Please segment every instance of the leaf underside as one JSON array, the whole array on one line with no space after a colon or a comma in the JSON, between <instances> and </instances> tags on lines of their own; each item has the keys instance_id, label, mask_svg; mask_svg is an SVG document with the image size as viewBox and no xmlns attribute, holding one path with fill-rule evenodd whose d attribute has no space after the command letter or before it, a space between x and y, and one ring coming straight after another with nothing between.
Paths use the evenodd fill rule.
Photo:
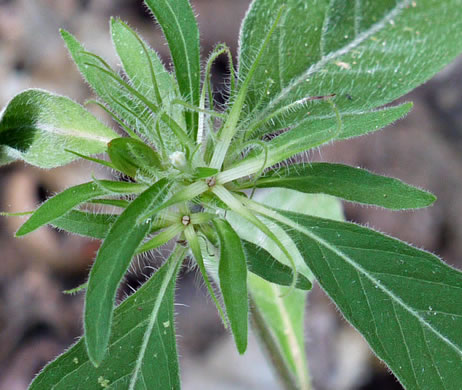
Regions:
<instances>
[{"instance_id":1,"label":"leaf underside","mask_svg":"<svg viewBox=\"0 0 462 390\"><path fill-rule=\"evenodd\" d=\"M118 136L115 132L101 123L81 106L70 99L40 90L32 89L21 93L13 98L2 113L0 113L0 164L20 159L30 164L43 168L51 168L65 165L76 159L76 156L66 151L68 149L85 154L96 154L104 152L109 141Z\"/></svg>"}]
</instances>

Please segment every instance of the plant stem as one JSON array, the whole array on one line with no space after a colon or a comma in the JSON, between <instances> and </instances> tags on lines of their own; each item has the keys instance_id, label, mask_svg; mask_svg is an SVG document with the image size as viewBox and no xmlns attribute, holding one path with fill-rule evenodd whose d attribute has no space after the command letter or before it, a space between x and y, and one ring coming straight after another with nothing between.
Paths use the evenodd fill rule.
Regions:
<instances>
[{"instance_id":1,"label":"plant stem","mask_svg":"<svg viewBox=\"0 0 462 390\"><path fill-rule=\"evenodd\" d=\"M277 342L267 324L264 318L258 309L255 302L250 295L251 324L255 334L256 334L259 341L263 348L268 353L264 354L269 357L270 362L282 385L285 390L313 390L308 380L301 389L296 378L284 360ZM307 373L307 377L309 377L309 373Z\"/></svg>"}]
</instances>

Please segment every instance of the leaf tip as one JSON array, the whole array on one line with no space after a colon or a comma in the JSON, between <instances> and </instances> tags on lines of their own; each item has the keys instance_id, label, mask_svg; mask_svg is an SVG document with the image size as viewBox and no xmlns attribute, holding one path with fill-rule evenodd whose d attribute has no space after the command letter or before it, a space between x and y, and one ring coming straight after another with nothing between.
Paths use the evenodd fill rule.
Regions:
<instances>
[{"instance_id":1,"label":"leaf tip","mask_svg":"<svg viewBox=\"0 0 462 390\"><path fill-rule=\"evenodd\" d=\"M246 352L247 348L247 339L244 340L239 343L236 343L238 352L241 356L242 355Z\"/></svg>"},{"instance_id":2,"label":"leaf tip","mask_svg":"<svg viewBox=\"0 0 462 390\"><path fill-rule=\"evenodd\" d=\"M22 225L16 232L14 235L17 239L18 238L24 236L30 232L28 231L26 231L28 230L23 227L26 225Z\"/></svg>"}]
</instances>

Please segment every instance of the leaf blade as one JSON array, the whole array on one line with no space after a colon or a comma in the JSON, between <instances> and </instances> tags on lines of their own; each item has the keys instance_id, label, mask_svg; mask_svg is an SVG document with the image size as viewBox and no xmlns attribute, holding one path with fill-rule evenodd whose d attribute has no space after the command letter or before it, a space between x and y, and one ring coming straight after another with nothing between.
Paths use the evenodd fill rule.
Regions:
<instances>
[{"instance_id":1,"label":"leaf blade","mask_svg":"<svg viewBox=\"0 0 462 390\"><path fill-rule=\"evenodd\" d=\"M250 108L259 105L260 118L305 97L336 94L335 103L342 114L355 109L369 109L389 103L427 80L462 51L459 4L457 0L442 2L427 0L416 2L405 0L382 1L378 7L368 2L323 1L308 5L303 0L289 0L285 18L291 23L281 23L278 39L274 39L265 59L267 63L275 66L262 67L253 87L255 93L249 99ZM262 38L254 31L267 23L268 11L277 9L278 0L254 0L242 27L240 46L240 68L248 70L248 62L253 58L252 49ZM281 119L274 127L279 128L299 120L305 109ZM327 113L329 106L322 102L310 102L308 110L315 114ZM437 23L422 24L422 20L431 20L434 14L441 15ZM418 53L435 52L435 61ZM267 79L273 80L270 90L264 94ZM358 10L353 9L357 3L362 5ZM335 35L343 30L344 36ZM277 75L282 70L283 78ZM279 65L275 58L281 58Z\"/></svg>"},{"instance_id":2,"label":"leaf blade","mask_svg":"<svg viewBox=\"0 0 462 390\"><path fill-rule=\"evenodd\" d=\"M288 267L272 257L270 253L264 249L248 241L243 241L242 243L248 266L249 271L263 279L269 282L283 286L290 286L293 277L292 274L292 270ZM312 285L308 278L301 274L299 274L297 278L296 288L303 290L310 290Z\"/></svg>"},{"instance_id":3,"label":"leaf blade","mask_svg":"<svg viewBox=\"0 0 462 390\"><path fill-rule=\"evenodd\" d=\"M141 212L157 202L161 202L167 195L170 185L166 179L162 179L143 192L127 207L112 226L99 250L90 274L86 297L84 321L85 329L85 338L88 354L91 361L96 365L100 364L104 357L109 340L113 314L113 307L117 288L130 263L139 245L149 232L150 228L150 222L137 225L137 220Z\"/></svg>"},{"instance_id":4,"label":"leaf blade","mask_svg":"<svg viewBox=\"0 0 462 390\"><path fill-rule=\"evenodd\" d=\"M30 164L43 168L51 168L67 164L77 158L64 149L72 149L83 154L98 154L106 151L106 144L112 139L118 137L115 132L100 122L81 106L70 99L41 90L31 89L16 95L7 105L0 115L0 160L4 161L4 155L12 154L9 163L13 159L21 159Z\"/></svg>"},{"instance_id":5,"label":"leaf blade","mask_svg":"<svg viewBox=\"0 0 462 390\"><path fill-rule=\"evenodd\" d=\"M218 272L220 286L235 342L240 355L244 353L247 347L248 327L248 314L247 269L246 258L242 246L240 238L227 221L219 219L214 219L213 223L217 232L220 244L220 256Z\"/></svg>"},{"instance_id":6,"label":"leaf blade","mask_svg":"<svg viewBox=\"0 0 462 390\"><path fill-rule=\"evenodd\" d=\"M167 112L181 127L185 127L185 120L183 110L181 106L172 104L172 101L179 96L178 85L172 76L165 68L156 52L148 46L141 37L125 23L118 19L111 19L111 34L113 43L119 58L126 74L135 88L143 95ZM176 150L180 150L180 146L173 136L171 138L171 131L165 123L161 122L159 126L163 142L168 150L172 152Z\"/></svg>"},{"instance_id":7,"label":"leaf blade","mask_svg":"<svg viewBox=\"0 0 462 390\"><path fill-rule=\"evenodd\" d=\"M226 170L217 175L217 181L221 183L225 183L245 176L259 172L264 168L267 168L276 164L299 153L321 145L336 138L348 138L375 131L397 120L411 106L400 106L390 109L370 111L361 111L342 117L341 130L339 132L339 124L336 117L331 114L323 120L307 121L303 121L290 130L265 143L267 150L267 156L264 167L262 164L265 158L265 151L259 154L253 153L241 160L233 164Z\"/></svg>"},{"instance_id":8,"label":"leaf blade","mask_svg":"<svg viewBox=\"0 0 462 390\"><path fill-rule=\"evenodd\" d=\"M291 228L289 234L298 242L302 252L308 254L305 260L321 285L341 309L346 319L360 331L380 358L383 359L406 388L457 389L462 371L462 337L458 331L462 318L462 307L459 303L462 289L462 273L451 268L429 253L411 247L396 239L390 238L366 228L349 223L330 221L288 212L275 212L272 217Z\"/></svg>"},{"instance_id":9,"label":"leaf blade","mask_svg":"<svg viewBox=\"0 0 462 390\"><path fill-rule=\"evenodd\" d=\"M178 269L179 258L172 256L167 263L158 270L137 292L125 300L121 305L116 308L114 316L114 325L108 355L112 359L106 359L99 368L95 368L89 360L85 348L85 339L81 339L66 352L45 367L29 386L31 390L47 389L64 390L71 388L94 389L102 388L102 382L106 380L107 389L128 388L139 353L143 338L147 337L149 320L153 313L156 302L162 301L157 314L156 325L151 334L148 347L150 353L145 355L143 373L152 384L158 388L180 389L180 383L178 361L175 336L173 303L174 299L175 276ZM163 297L159 292L162 288L162 282L168 282ZM176 255L184 256L185 250ZM172 267L177 269L172 274Z\"/></svg>"},{"instance_id":10,"label":"leaf blade","mask_svg":"<svg viewBox=\"0 0 462 390\"><path fill-rule=\"evenodd\" d=\"M182 95L187 101L196 106L199 106L200 96L200 61L199 38L199 32L196 20L190 4L188 0L145 0L146 4L153 13L160 25L167 40L175 67L176 75L180 91ZM197 131L198 113L186 113L187 123L195 139L195 134Z\"/></svg>"},{"instance_id":11,"label":"leaf blade","mask_svg":"<svg viewBox=\"0 0 462 390\"><path fill-rule=\"evenodd\" d=\"M312 163L310 164L296 164L292 165L281 172L277 171L270 172L254 183L245 184L243 188L252 188L255 184L256 188L265 188L282 187L306 193L323 193L345 199L349 201L380 206L394 210L411 209L426 207L432 204L436 199L432 194L408 185L399 180L373 174L365 170L340 164L324 163Z\"/></svg>"},{"instance_id":12,"label":"leaf blade","mask_svg":"<svg viewBox=\"0 0 462 390\"><path fill-rule=\"evenodd\" d=\"M59 229L79 235L97 239L104 239L118 215L108 214L97 214L73 210L66 214L52 221L51 225Z\"/></svg>"},{"instance_id":13,"label":"leaf blade","mask_svg":"<svg viewBox=\"0 0 462 390\"><path fill-rule=\"evenodd\" d=\"M28 234L42 226L51 222L64 215L78 205L94 198L106 195L117 194L131 194L138 193L146 188L144 185L132 183L116 182L105 180L90 182L68 188L60 193L44 202L20 228L16 233L18 237Z\"/></svg>"}]
</instances>

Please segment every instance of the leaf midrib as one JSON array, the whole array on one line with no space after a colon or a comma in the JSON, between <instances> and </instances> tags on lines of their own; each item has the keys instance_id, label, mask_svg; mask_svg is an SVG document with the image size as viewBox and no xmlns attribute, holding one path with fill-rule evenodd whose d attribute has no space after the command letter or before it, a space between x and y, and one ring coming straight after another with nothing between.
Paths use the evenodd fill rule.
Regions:
<instances>
[{"instance_id":1,"label":"leaf midrib","mask_svg":"<svg viewBox=\"0 0 462 390\"><path fill-rule=\"evenodd\" d=\"M141 321L135 326L130 329L124 334L113 342L108 344L108 349L114 347L126 338L130 336L133 332L141 327L145 326L145 324L150 320L147 318ZM59 382L58 382L53 386L53 390L67 377L77 371L84 368L86 366L91 365L90 359L85 361L85 362L71 371L61 378ZM132 375L132 371L120 377L115 381L110 383L112 384L127 376ZM156 298L144 301L143 304L147 305L157 300L157 296ZM120 312L118 315L119 316L126 312ZM82 342L83 338L79 340Z\"/></svg>"},{"instance_id":2,"label":"leaf midrib","mask_svg":"<svg viewBox=\"0 0 462 390\"><path fill-rule=\"evenodd\" d=\"M285 335L287 336L290 347L293 353L294 357L299 356L303 356L303 352L301 352L299 346L293 325L289 315L282 299L281 294L281 290L279 286L275 284L271 283L271 287L274 293L275 301L274 301L282 319L285 328L287 332ZM298 359L294 358L294 363L298 379L299 377L301 389L307 388L309 381L307 375L307 371L303 363L303 359Z\"/></svg>"},{"instance_id":3,"label":"leaf midrib","mask_svg":"<svg viewBox=\"0 0 462 390\"><path fill-rule=\"evenodd\" d=\"M420 316L418 312L411 307L408 306L402 299L395 295L392 291L388 289L377 279L376 279L362 267L355 262L347 255L318 236L310 231L305 229L299 225L293 227L318 242L330 251L337 255L372 282L373 284L377 286L387 295L394 301L398 303L407 311L421 322L421 323L449 345L462 357L462 351L453 342L436 330L433 326Z\"/></svg>"},{"instance_id":4,"label":"leaf midrib","mask_svg":"<svg viewBox=\"0 0 462 390\"><path fill-rule=\"evenodd\" d=\"M319 61L312 65L279 93L277 97L271 101L265 109L261 113L260 117L265 117L268 111L272 111L273 107L277 105L282 100L296 87L304 80L312 74L317 72L323 68L327 64L331 61L347 53L363 42L371 36L381 30L389 21L394 19L405 7L410 5L410 0L403 0L402 3L398 4L392 9L379 21L374 24L368 29L361 33L353 40L345 46L327 55L321 57Z\"/></svg>"},{"instance_id":5,"label":"leaf midrib","mask_svg":"<svg viewBox=\"0 0 462 390\"><path fill-rule=\"evenodd\" d=\"M191 70L191 66L189 56L186 54L189 52L183 32L183 31L176 15L168 1L164 1L164 3L167 7L171 13L176 24L178 28L179 33L184 50L184 53L186 53L185 58L187 64L188 72L187 70L188 80L191 95L194 103L196 95L194 88L193 88L191 75L193 74Z\"/></svg>"},{"instance_id":6,"label":"leaf midrib","mask_svg":"<svg viewBox=\"0 0 462 390\"><path fill-rule=\"evenodd\" d=\"M131 382L130 380L129 390L134 390L146 351L153 328L156 323L157 317L159 310L161 304L171 281L172 277L175 272L176 266L179 259L169 259L173 263L169 265L168 271L163 279L157 296L154 305L153 309L150 315L148 325L145 332L143 337L143 341L137 358L135 367L132 373Z\"/></svg>"},{"instance_id":7,"label":"leaf midrib","mask_svg":"<svg viewBox=\"0 0 462 390\"><path fill-rule=\"evenodd\" d=\"M424 319L420 316L418 312L411 307L407 306L405 302L391 291L386 288L380 281L376 279L346 254L317 235L310 230L302 226L288 218L272 210L270 210L264 207L266 212L270 213L271 217L300 232L306 235L316 242L335 254L367 278L376 286L382 290L384 294L389 296L389 298L398 303L408 312L417 319L423 325L452 348L455 351L462 357L462 351L453 342L443 335Z\"/></svg>"}]
</instances>

